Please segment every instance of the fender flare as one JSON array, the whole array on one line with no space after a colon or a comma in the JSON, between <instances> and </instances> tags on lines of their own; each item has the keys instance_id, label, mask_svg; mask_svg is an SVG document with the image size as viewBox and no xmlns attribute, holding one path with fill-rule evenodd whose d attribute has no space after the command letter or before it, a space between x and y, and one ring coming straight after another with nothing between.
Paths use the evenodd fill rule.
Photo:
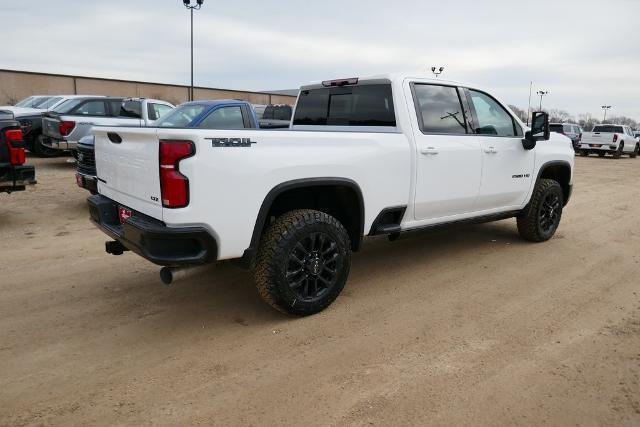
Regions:
<instances>
[{"instance_id":1,"label":"fender flare","mask_svg":"<svg viewBox=\"0 0 640 427\"><path fill-rule=\"evenodd\" d=\"M360 186L354 181L348 178L332 177L317 177L315 178L305 178L286 181L277 185L270 190L264 198L258 213L251 238L250 246L244 251L243 255L239 260L239 265L246 268L250 266L257 252L262 234L267 222L267 215L277 197L287 191L300 188L309 187L332 186L344 186L353 190L357 196L360 213L358 234L359 238L357 241L352 243L355 250L359 249L361 244L364 232L364 220L365 216L363 195Z\"/></svg>"}]
</instances>

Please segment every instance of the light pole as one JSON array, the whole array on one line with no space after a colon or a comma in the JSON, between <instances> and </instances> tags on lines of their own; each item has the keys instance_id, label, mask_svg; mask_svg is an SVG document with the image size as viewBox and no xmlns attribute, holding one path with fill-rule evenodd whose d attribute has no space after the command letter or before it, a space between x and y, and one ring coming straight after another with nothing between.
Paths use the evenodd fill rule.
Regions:
<instances>
[{"instance_id":1,"label":"light pole","mask_svg":"<svg viewBox=\"0 0 640 427\"><path fill-rule=\"evenodd\" d=\"M442 72L443 72L444 68L442 66L438 68L434 67L431 68L432 73L434 74L437 79Z\"/></svg>"},{"instance_id":2,"label":"light pole","mask_svg":"<svg viewBox=\"0 0 640 427\"><path fill-rule=\"evenodd\" d=\"M611 108L611 106L609 105L604 105L601 107L604 111L604 115L603 122L604 123L606 122L606 118L607 110Z\"/></svg>"},{"instance_id":3,"label":"light pole","mask_svg":"<svg viewBox=\"0 0 640 427\"><path fill-rule=\"evenodd\" d=\"M541 90L537 92L537 96L538 94L540 97L539 111L542 111L542 101L543 97L549 93L548 91L543 91Z\"/></svg>"},{"instance_id":4,"label":"light pole","mask_svg":"<svg viewBox=\"0 0 640 427\"><path fill-rule=\"evenodd\" d=\"M191 4L191 0L183 0L183 3L186 8L190 10L191 26L191 81L189 95L189 100L193 102L194 95L193 72L193 11L198 10L202 7L204 0L195 0L195 4Z\"/></svg>"}]
</instances>

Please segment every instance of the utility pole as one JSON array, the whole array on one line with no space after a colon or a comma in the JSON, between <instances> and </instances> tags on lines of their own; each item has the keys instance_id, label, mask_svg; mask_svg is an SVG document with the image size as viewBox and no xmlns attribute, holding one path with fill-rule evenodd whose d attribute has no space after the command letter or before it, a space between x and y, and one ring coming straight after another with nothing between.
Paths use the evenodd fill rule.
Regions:
<instances>
[{"instance_id":1,"label":"utility pole","mask_svg":"<svg viewBox=\"0 0 640 427\"><path fill-rule=\"evenodd\" d=\"M191 77L189 95L189 101L194 101L194 82L193 80L194 71L193 63L194 65L193 56L193 14L194 10L198 10L202 7L204 0L196 0L195 2L196 4L191 5L191 0L183 0L183 3L186 8L190 10L191 32Z\"/></svg>"},{"instance_id":2,"label":"utility pole","mask_svg":"<svg viewBox=\"0 0 640 427\"><path fill-rule=\"evenodd\" d=\"M529 125L529 120L531 113L531 106L532 88L532 80L530 83L529 100L528 104L527 119L526 117L527 122L526 123L528 127Z\"/></svg>"}]
</instances>

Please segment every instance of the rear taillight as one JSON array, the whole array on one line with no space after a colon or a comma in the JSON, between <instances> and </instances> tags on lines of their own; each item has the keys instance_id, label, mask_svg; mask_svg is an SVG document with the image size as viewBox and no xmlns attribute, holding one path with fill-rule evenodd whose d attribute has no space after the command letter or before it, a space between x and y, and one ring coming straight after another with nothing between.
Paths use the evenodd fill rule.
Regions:
<instances>
[{"instance_id":1,"label":"rear taillight","mask_svg":"<svg viewBox=\"0 0 640 427\"><path fill-rule=\"evenodd\" d=\"M193 142L180 140L160 140L159 154L161 197L163 207L170 208L181 208L187 206L189 202L189 180L179 172L179 163L181 160L191 156L195 153L195 146Z\"/></svg>"},{"instance_id":2,"label":"rear taillight","mask_svg":"<svg viewBox=\"0 0 640 427\"><path fill-rule=\"evenodd\" d=\"M61 136L67 136L74 129L75 125L75 121L61 121L59 124L59 132Z\"/></svg>"},{"instance_id":3,"label":"rear taillight","mask_svg":"<svg viewBox=\"0 0 640 427\"><path fill-rule=\"evenodd\" d=\"M9 152L9 160L12 165L16 166L24 164L26 159L25 153L25 149L23 145L23 137L22 130L18 129L11 129L5 131L5 140L6 140Z\"/></svg>"},{"instance_id":4,"label":"rear taillight","mask_svg":"<svg viewBox=\"0 0 640 427\"><path fill-rule=\"evenodd\" d=\"M614 143L617 142L618 138L618 134L614 134L613 137L613 141Z\"/></svg>"}]
</instances>

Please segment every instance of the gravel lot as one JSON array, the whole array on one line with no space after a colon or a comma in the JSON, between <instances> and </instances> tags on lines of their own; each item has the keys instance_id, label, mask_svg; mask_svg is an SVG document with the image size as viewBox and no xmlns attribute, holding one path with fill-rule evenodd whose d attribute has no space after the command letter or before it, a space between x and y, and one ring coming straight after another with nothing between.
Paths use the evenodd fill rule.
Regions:
<instances>
[{"instance_id":1,"label":"gravel lot","mask_svg":"<svg viewBox=\"0 0 640 427\"><path fill-rule=\"evenodd\" d=\"M117 257L104 253L105 236L90 224L85 201L87 193L74 186L73 167L64 158L30 161L36 165L39 184L31 191L0 196L0 425L46 424L69 425L155 424L282 425L533 424L640 425L640 159L576 158L575 191L555 238L544 244L532 244L519 240L514 220L468 227L456 231L413 234L391 244L383 239L371 240L354 259L350 280L336 303L319 315L302 319L286 318L260 301L249 274L226 263L168 288L159 282L159 268L130 253Z\"/></svg>"}]
</instances>

